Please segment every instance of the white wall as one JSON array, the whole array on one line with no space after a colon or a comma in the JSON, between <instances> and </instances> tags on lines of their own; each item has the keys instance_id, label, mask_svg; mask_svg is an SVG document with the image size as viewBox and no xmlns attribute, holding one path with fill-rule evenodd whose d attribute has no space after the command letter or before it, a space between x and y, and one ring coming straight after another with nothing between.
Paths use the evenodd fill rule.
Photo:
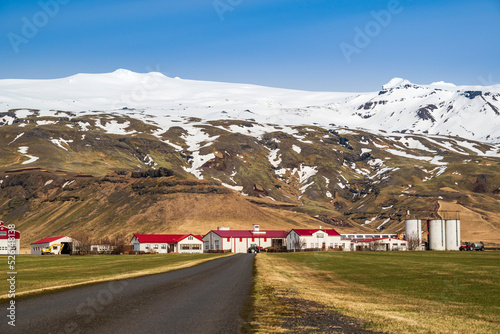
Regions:
<instances>
[{"instance_id":1,"label":"white wall","mask_svg":"<svg viewBox=\"0 0 500 334\"><path fill-rule=\"evenodd\" d=\"M192 236L189 236L179 242L178 245L178 252L181 253L203 253L204 249L204 242Z\"/></svg>"},{"instance_id":2,"label":"white wall","mask_svg":"<svg viewBox=\"0 0 500 334\"><path fill-rule=\"evenodd\" d=\"M297 251L301 249L322 249L324 245L326 249L333 248L337 248L345 244L350 244L351 241L347 242L342 241L340 236L330 236L324 231L319 230L311 235L303 236L299 236L296 231L292 230L287 236L286 242L287 246L287 250L291 251L295 249Z\"/></svg>"},{"instance_id":3,"label":"white wall","mask_svg":"<svg viewBox=\"0 0 500 334\"><path fill-rule=\"evenodd\" d=\"M15 239L14 246L14 248L11 242L10 244L7 239L0 239L0 255L15 255L19 254L20 246L20 239ZM13 250L13 252L9 251Z\"/></svg>"},{"instance_id":4,"label":"white wall","mask_svg":"<svg viewBox=\"0 0 500 334\"><path fill-rule=\"evenodd\" d=\"M34 244L30 245L30 254L33 255L41 255L41 252L42 248L46 248L49 247L49 243L41 243L39 244Z\"/></svg>"}]
</instances>

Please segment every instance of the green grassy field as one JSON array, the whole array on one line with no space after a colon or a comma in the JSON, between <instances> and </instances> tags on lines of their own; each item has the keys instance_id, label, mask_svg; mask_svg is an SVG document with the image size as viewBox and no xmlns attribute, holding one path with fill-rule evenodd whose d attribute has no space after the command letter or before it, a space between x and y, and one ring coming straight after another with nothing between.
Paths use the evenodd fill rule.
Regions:
<instances>
[{"instance_id":1,"label":"green grassy field","mask_svg":"<svg viewBox=\"0 0 500 334\"><path fill-rule=\"evenodd\" d=\"M273 299L272 294L291 295L304 299L318 302L341 313L360 319L371 328L388 332L457 333L473 331L487 333L500 333L500 252L336 252L325 253L259 254L257 261L257 300L261 299L261 305L268 299ZM262 332L275 331L279 328L279 313L273 318L265 318ZM266 297L265 291L271 294Z\"/></svg>"},{"instance_id":2,"label":"green grassy field","mask_svg":"<svg viewBox=\"0 0 500 334\"><path fill-rule=\"evenodd\" d=\"M17 272L16 289L16 295L21 296L28 293L38 293L50 290L101 281L139 276L169 271L198 264L228 254L159 254L155 255L142 255L138 256L130 255L97 255L75 256L38 256L20 255L16 256L16 268ZM0 280L0 300L6 299L8 290L7 280ZM7 267L7 257L0 257L0 270L5 273L9 271Z\"/></svg>"}]
</instances>

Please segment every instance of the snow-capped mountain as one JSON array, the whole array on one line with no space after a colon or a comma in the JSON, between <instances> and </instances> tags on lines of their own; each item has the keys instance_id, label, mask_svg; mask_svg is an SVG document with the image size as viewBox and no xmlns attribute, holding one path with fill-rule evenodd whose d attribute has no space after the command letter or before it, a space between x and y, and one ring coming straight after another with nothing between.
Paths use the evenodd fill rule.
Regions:
<instances>
[{"instance_id":1,"label":"snow-capped mountain","mask_svg":"<svg viewBox=\"0 0 500 334\"><path fill-rule=\"evenodd\" d=\"M195 117L206 121L227 119L236 120L249 120L264 124L283 126L292 125L316 125L324 127L347 127L353 129L363 129L374 132L426 133L436 135L457 136L467 139L493 143L500 142L500 85L490 86L458 86L442 82L425 85L419 85L397 78L382 86L381 91L360 93L312 92L263 87L255 85L207 82L169 78L158 72L139 74L124 69L106 74L79 74L66 78L50 80L0 80L0 124L9 124L24 117L27 109L37 110L40 116L52 116L58 111L72 112L76 117L98 112L123 114L163 128L168 128L180 117Z\"/></svg>"},{"instance_id":2,"label":"snow-capped mountain","mask_svg":"<svg viewBox=\"0 0 500 334\"><path fill-rule=\"evenodd\" d=\"M434 210L438 207L472 213L481 210L481 214L469 225L471 233L482 229L481 240L495 242L500 227L491 225L500 218L500 86L480 87L459 87L443 82L420 86L397 78L382 86L380 91L364 93L307 92L240 84L193 81L167 77L159 73L138 74L123 69L109 74L81 74L57 80L0 80L0 217L17 225L24 231L33 231L33 241L48 233L55 235L85 228L98 234L104 231L120 232L133 221L135 230L150 233L192 230L202 234L212 223L245 228L249 222L264 222L273 228L325 225L347 228L354 226L373 231L385 229L397 232L403 229L402 219L408 210Z\"/></svg>"}]
</instances>

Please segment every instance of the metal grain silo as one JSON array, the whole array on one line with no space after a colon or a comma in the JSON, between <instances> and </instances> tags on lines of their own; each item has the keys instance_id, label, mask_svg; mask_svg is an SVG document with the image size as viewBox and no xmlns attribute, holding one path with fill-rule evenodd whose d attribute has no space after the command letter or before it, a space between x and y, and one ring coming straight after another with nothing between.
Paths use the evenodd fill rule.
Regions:
<instances>
[{"instance_id":1,"label":"metal grain silo","mask_svg":"<svg viewBox=\"0 0 500 334\"><path fill-rule=\"evenodd\" d=\"M445 220L429 220L428 223L429 241L428 239L429 245L429 250L445 250L446 248L445 239L446 241L445 228Z\"/></svg>"},{"instance_id":2,"label":"metal grain silo","mask_svg":"<svg viewBox=\"0 0 500 334\"><path fill-rule=\"evenodd\" d=\"M446 250L459 250L460 246L460 220L446 220L445 223L446 232L445 233L445 238Z\"/></svg>"},{"instance_id":3,"label":"metal grain silo","mask_svg":"<svg viewBox=\"0 0 500 334\"><path fill-rule=\"evenodd\" d=\"M421 234L422 236L421 220L415 219L407 219L409 220L405 220L405 231L406 239L407 241L413 238L414 238L418 239L419 243L420 244L422 240Z\"/></svg>"}]
</instances>

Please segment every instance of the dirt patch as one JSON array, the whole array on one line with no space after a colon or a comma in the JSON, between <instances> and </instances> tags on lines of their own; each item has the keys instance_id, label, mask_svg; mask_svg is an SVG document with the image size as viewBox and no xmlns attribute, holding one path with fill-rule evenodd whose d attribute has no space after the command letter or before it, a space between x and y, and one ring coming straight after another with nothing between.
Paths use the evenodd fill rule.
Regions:
<instances>
[{"instance_id":1,"label":"dirt patch","mask_svg":"<svg viewBox=\"0 0 500 334\"><path fill-rule=\"evenodd\" d=\"M443 187L439 189L442 191L451 192L458 193L460 192L452 188L448 187Z\"/></svg>"},{"instance_id":2,"label":"dirt patch","mask_svg":"<svg viewBox=\"0 0 500 334\"><path fill-rule=\"evenodd\" d=\"M364 329L368 324L364 323L359 320L350 317L344 316L316 302L297 298L283 297L277 297L278 301L286 305L286 311L282 319L281 327L289 333L357 333L361 334L376 333L382 333Z\"/></svg>"}]
</instances>

